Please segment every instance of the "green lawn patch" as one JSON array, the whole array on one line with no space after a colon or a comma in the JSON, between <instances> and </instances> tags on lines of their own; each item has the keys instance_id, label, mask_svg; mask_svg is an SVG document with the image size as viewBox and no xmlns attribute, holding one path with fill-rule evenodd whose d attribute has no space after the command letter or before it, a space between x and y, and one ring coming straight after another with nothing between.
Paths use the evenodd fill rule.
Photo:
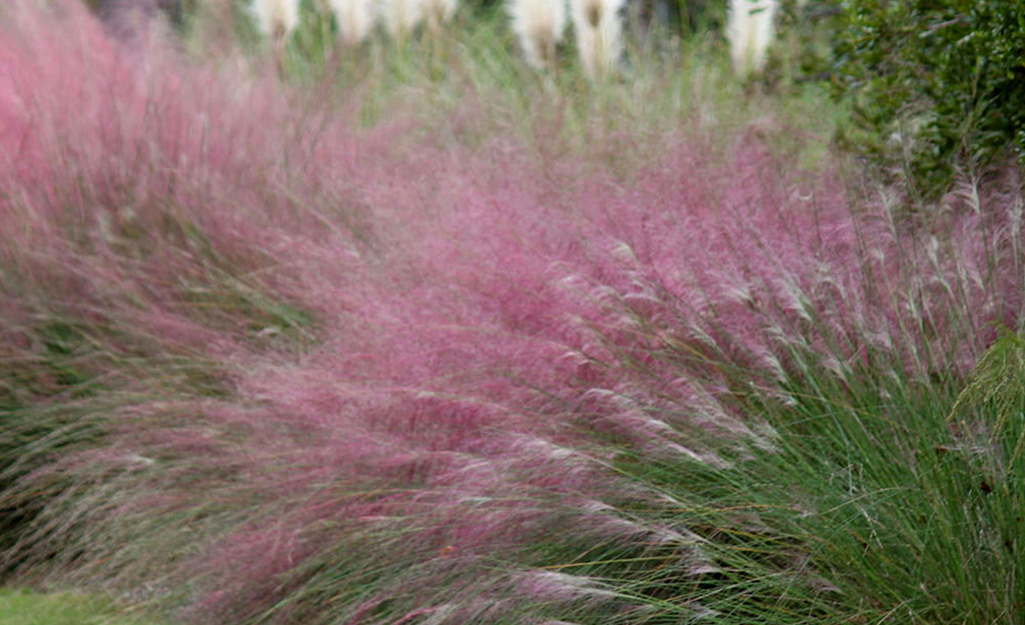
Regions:
<instances>
[{"instance_id":1,"label":"green lawn patch","mask_svg":"<svg viewBox=\"0 0 1025 625\"><path fill-rule=\"evenodd\" d=\"M119 611L109 599L93 595L64 592L42 594L24 590L0 589L0 625L152 625L152 621L144 620L126 615Z\"/></svg>"}]
</instances>

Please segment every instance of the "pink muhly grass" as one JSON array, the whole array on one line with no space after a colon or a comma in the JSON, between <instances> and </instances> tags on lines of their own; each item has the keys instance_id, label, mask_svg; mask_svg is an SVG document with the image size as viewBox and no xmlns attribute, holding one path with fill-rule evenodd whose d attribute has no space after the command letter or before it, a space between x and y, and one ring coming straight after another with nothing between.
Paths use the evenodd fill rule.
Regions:
<instances>
[{"instance_id":1,"label":"pink muhly grass","mask_svg":"<svg viewBox=\"0 0 1025 625\"><path fill-rule=\"evenodd\" d=\"M597 176L579 191L562 192L538 175L532 162L498 151L507 174L497 178L486 173L496 164L481 155L412 160L425 186L414 192L383 171L363 191L384 198L402 225L383 267L334 278L352 290L334 337L295 363L249 367L237 386L248 407L216 412L226 427L247 432L241 483L256 522L220 541L228 554L242 548L253 568L232 570L235 557L197 562L219 594L210 600L227 613L251 604L247 579L284 576L302 560L319 563L309 578L301 575L278 589L330 593L332 575L343 578L343 550L331 527L362 528L357 535L395 557L387 566L402 569L402 553L420 563L416 582L398 575L392 583L416 587L423 601L449 603L442 588L475 570L469 563L539 537L564 510L552 496L590 493L596 501L624 496L599 478L603 449L580 439L582 431L608 436L656 461L717 463L694 435L703 429L723 438L760 436L756 416L732 413L728 378L715 363L739 366L750 383L770 393L780 379L799 375L815 353L835 356L840 365L890 351L917 375L940 362L917 357L928 350L955 355L974 324L1015 310L973 284L982 251L970 242L971 215L967 214L954 265L924 265L910 283L896 242L909 234L876 229L885 206L862 218L850 212L841 190L827 184L802 194L775 178L772 158L757 144L741 143L731 168L694 158L700 146L682 145L627 190ZM580 505L575 529L605 540L645 543L687 540L597 506ZM958 281L961 274L975 320L939 314L952 305L945 290L921 291L921 282ZM548 600L575 600L592 591L585 581L535 587ZM908 301L953 334L918 335L905 308ZM673 177L685 161L702 173L700 185ZM998 279L997 292L1008 290L1021 276ZM421 603L408 605L409 613L428 608ZM374 586L387 597L395 586ZM463 568L445 566L454 556ZM388 533L404 526L402 539Z\"/></svg>"},{"instance_id":2,"label":"pink muhly grass","mask_svg":"<svg viewBox=\"0 0 1025 625\"><path fill-rule=\"evenodd\" d=\"M571 0L570 5L579 56L585 73L591 80L600 80L608 77L614 73L622 51L622 25L619 13L625 4L624 0Z\"/></svg>"},{"instance_id":3,"label":"pink muhly grass","mask_svg":"<svg viewBox=\"0 0 1025 625\"><path fill-rule=\"evenodd\" d=\"M538 70L554 70L556 66L556 46L563 39L566 23L566 13L565 0L507 0L506 9L511 19L511 27L518 40L528 64Z\"/></svg>"},{"instance_id":4,"label":"pink muhly grass","mask_svg":"<svg viewBox=\"0 0 1025 625\"><path fill-rule=\"evenodd\" d=\"M742 135L724 164L698 135L674 142L652 164L625 180L599 166L560 169L579 184L568 184L510 138L475 148L400 143L392 127L357 134L318 109L296 109L288 91L228 73L214 75L169 61L151 74L133 74L91 19L28 13L37 31L0 27L0 176L7 190L0 211L1 313L18 326L49 310L134 331L156 373L130 367L153 382L107 411L107 444L63 456L18 482L22 498L57 476L73 476L75 489L48 507L22 554L40 542L71 540L82 547L53 562L36 551L34 564L75 567L79 579L168 594L185 587L188 617L206 623L261 619L300 622L390 622L422 616L456 623L485 600L530 615L533 601L622 600L589 576L548 571L530 549L558 535L640 554L681 549L683 570L710 570L689 530L627 513L623 500L673 508L657 491L616 481L607 466L627 451L654 464L724 466L710 440L748 439L771 448L773 433L734 401L738 390L786 402L786 384L815 366L844 379L862 368L894 369L920 380L947 369L963 373L987 340L987 322L1018 320L1022 303L1020 198L967 190L944 205L943 231L911 230L884 203L852 204L830 173L810 182L781 177L778 160L758 141ZM206 378L174 368L182 353L208 365L207 393L191 388ZM7 349L28 350L32 338L3 334ZM503 558L516 564L496 575L493 562Z\"/></svg>"},{"instance_id":5,"label":"pink muhly grass","mask_svg":"<svg viewBox=\"0 0 1025 625\"><path fill-rule=\"evenodd\" d=\"M148 544L154 555L193 552L178 540L219 545L212 553L236 554L223 564L202 555L167 573L177 579L218 580L215 604L237 606L249 603L249 593L331 546L338 538L315 518L366 525L381 517L424 517L423 553L438 554L453 542L470 551L513 531L517 517L530 526L535 505L521 495L485 514L459 511L463 502L503 500L528 484L511 476L536 479L538 489L586 481L583 473L566 470L567 459L540 440L535 452L519 452L521 412L505 403L529 395L505 372L558 356L558 348L524 335L477 347L480 337L506 335L503 324L534 328L534 304L525 301L514 310L475 310L475 292L464 287L409 289L432 264L402 255L388 261L386 274L373 262L362 264L348 217L326 202L353 192L338 188L305 197L309 212L291 209L283 161L322 181L357 165L343 129L329 125L329 154L288 130L284 99L258 86L214 88L208 77L172 71L121 81L127 70L90 21L77 17L28 35L5 32L0 47L8 72L3 77L5 140L27 157L6 163L2 174L12 190L5 234L3 248L28 286L59 284L49 304L79 318L94 310L156 339L156 355L169 355L173 342L188 341L191 354L218 362L234 400L191 401L146 394L110 414L112 440L104 451L67 456L57 466L29 477L24 492L32 492L32 480L67 471L98 482L94 491L52 507L90 520L86 526L43 524L37 536L74 534L90 545L80 560L84 577L116 573L128 586L160 565L135 557ZM290 347L261 356L263 339L290 328L257 313L271 290L278 298L301 284L339 339L326 342L323 353L282 366ZM359 169L378 172L358 194L395 200L395 214L382 211L381 220L406 219L404 202L417 209L423 189L406 198L406 184L383 162ZM153 532L159 518L171 524L195 517L192 533ZM142 536L131 550L118 544L115 526ZM62 28L96 37L87 45L60 36ZM93 114L90 124L81 123L64 97ZM444 167L425 169L424 176L445 175ZM72 72L76 62L91 66L94 72ZM430 239L451 249L440 230ZM108 505L98 505L111 492L123 493ZM560 470L534 473L543 465L557 465ZM237 567L234 559L253 560L251 567ZM511 426L507 441L497 432Z\"/></svg>"}]
</instances>

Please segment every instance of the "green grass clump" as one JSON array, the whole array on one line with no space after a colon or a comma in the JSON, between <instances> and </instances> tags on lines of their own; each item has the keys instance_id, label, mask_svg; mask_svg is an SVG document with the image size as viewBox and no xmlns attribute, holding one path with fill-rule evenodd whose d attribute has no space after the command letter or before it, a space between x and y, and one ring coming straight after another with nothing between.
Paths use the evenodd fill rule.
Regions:
<instances>
[{"instance_id":1,"label":"green grass clump","mask_svg":"<svg viewBox=\"0 0 1025 625\"><path fill-rule=\"evenodd\" d=\"M1025 526L1025 375L1025 339L1006 331L982 357L967 383L954 373L921 381L902 374L898 363L871 358L876 367L862 367L843 379L820 369L784 384L785 393L776 398L741 389L748 375L738 368L733 400L741 413L762 421L757 438L740 446L693 438L695 446L705 444L717 454L717 461L661 462L643 453L624 453L611 467L624 478L624 491L649 495L623 499L608 514L647 532L642 539L596 541L587 537L556 541L540 557L543 570L563 572L600 584L620 601L617 609L561 611L557 617L579 623L668 623L703 617L714 623L961 623L977 625L1018 622L1025 590L1023 530ZM679 533L676 539L652 541L659 533Z\"/></svg>"}]
</instances>

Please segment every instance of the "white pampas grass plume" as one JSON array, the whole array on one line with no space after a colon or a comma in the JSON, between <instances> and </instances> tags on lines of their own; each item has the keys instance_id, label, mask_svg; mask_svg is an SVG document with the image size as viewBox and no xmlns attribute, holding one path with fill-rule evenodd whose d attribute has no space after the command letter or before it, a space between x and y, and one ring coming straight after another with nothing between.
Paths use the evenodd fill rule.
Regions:
<instances>
[{"instance_id":1,"label":"white pampas grass plume","mask_svg":"<svg viewBox=\"0 0 1025 625\"><path fill-rule=\"evenodd\" d=\"M382 17L385 27L390 35L396 39L402 39L414 30L424 17L424 5L423 0L383 0L381 7Z\"/></svg>"},{"instance_id":2,"label":"white pampas grass plume","mask_svg":"<svg viewBox=\"0 0 1025 625\"><path fill-rule=\"evenodd\" d=\"M300 0L252 0L251 10L256 20L257 26L263 35L276 41L287 39L299 24L299 8Z\"/></svg>"},{"instance_id":3,"label":"white pampas grass plume","mask_svg":"<svg viewBox=\"0 0 1025 625\"><path fill-rule=\"evenodd\" d=\"M610 75L617 64L622 48L622 25L619 13L626 0L571 0L570 5L579 54L586 75L593 80L599 80Z\"/></svg>"},{"instance_id":4,"label":"white pampas grass plume","mask_svg":"<svg viewBox=\"0 0 1025 625\"><path fill-rule=\"evenodd\" d=\"M565 0L508 0L506 7L512 21L512 29L519 41L527 62L536 69L555 69L555 47L562 38L566 24L566 13Z\"/></svg>"},{"instance_id":5,"label":"white pampas grass plume","mask_svg":"<svg viewBox=\"0 0 1025 625\"><path fill-rule=\"evenodd\" d=\"M422 0L424 5L424 11L431 31L435 33L439 33L442 25L450 20L453 16L457 8L458 0Z\"/></svg>"},{"instance_id":6,"label":"white pampas grass plume","mask_svg":"<svg viewBox=\"0 0 1025 625\"><path fill-rule=\"evenodd\" d=\"M759 73L764 69L767 58L767 51L774 38L774 23L779 0L730 0L726 36L731 45L731 54L734 71L738 77L744 78L753 73Z\"/></svg>"},{"instance_id":7,"label":"white pampas grass plume","mask_svg":"<svg viewBox=\"0 0 1025 625\"><path fill-rule=\"evenodd\" d=\"M372 0L329 0L330 7L335 16L338 27L339 37L344 44L352 46L363 42L369 35L374 25L376 18L375 8Z\"/></svg>"}]
</instances>

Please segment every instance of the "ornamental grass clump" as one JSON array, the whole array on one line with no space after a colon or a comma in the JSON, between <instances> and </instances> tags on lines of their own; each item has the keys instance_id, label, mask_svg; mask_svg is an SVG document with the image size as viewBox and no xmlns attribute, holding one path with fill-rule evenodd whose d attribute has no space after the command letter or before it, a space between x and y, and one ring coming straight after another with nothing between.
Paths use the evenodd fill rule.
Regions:
<instances>
[{"instance_id":1,"label":"ornamental grass clump","mask_svg":"<svg viewBox=\"0 0 1025 625\"><path fill-rule=\"evenodd\" d=\"M276 113L256 96L246 103L209 88L225 77L179 74L175 54L153 51L145 64L155 75L141 75L137 58L107 39L100 25L74 2L43 13L31 2L8 6L0 50L5 71L0 80L3 157L0 175L3 184L0 287L4 304L0 309L0 410L4 410L0 506L4 509L3 574L20 571L39 561L57 563L76 557L75 536L89 529L83 519L112 511L105 503L95 510L83 502L98 495L84 486L102 464L125 470L153 465L151 450L113 445L123 425L161 401L200 416L202 402L231 395L227 372L217 359L305 339L310 318L271 285L283 286L258 233L275 226L257 217L255 202L227 202L229 188L239 197L279 185L279 175L265 175L285 152L302 160L294 146L281 152L229 118L243 108L267 120ZM217 138L237 133L254 138L244 156ZM111 449L103 463L82 467L81 460L101 448ZM99 541L88 549L117 548ZM214 186L225 194L207 193Z\"/></svg>"},{"instance_id":2,"label":"ornamental grass clump","mask_svg":"<svg viewBox=\"0 0 1025 625\"><path fill-rule=\"evenodd\" d=\"M550 465L551 486L582 484L588 471L528 427L507 401L532 394L505 375L559 355L548 343L512 332L500 350L473 344L481 334L506 335L503 310L481 310L463 287L421 283L438 261L430 255L397 253L414 240L447 246L447 231L432 231L437 212L405 228L409 210L422 210L423 188L408 185L405 172L416 171L473 197L459 180L445 180L448 161L435 151L411 155L403 168L393 169L396 139L389 129L354 150L345 124L317 119L316 109L292 119L293 103L270 86L224 72L215 76L153 56L149 74L135 74L85 13L43 13L31 6L0 32L5 72L0 90L6 142L4 217L4 399L16 412L5 421L2 507L5 514L4 572L39 575L122 589L137 598L183 601L184 613L204 622L307 612L315 603L292 602L296 592L315 589L317 570L336 570L350 551L364 565L392 562L391 575L366 592L396 590L400 571L482 551L541 525L538 504L518 491L550 485L544 472L519 485L513 478ZM391 536L397 527L414 528L414 549L400 548ZM326 586L332 604L356 587L339 588L336 580ZM316 140L295 124L319 120ZM530 318L533 305L525 301L515 314ZM324 351L307 352L315 333ZM427 588L442 588L443 581L428 578ZM468 301L448 311L444 301ZM301 284L309 296L294 299ZM313 314L326 332L314 331Z\"/></svg>"},{"instance_id":3,"label":"ornamental grass clump","mask_svg":"<svg viewBox=\"0 0 1025 625\"><path fill-rule=\"evenodd\" d=\"M999 425L1013 422L982 411L966 419L950 417L973 364L996 335L992 321L1021 327L1021 197L1013 177L989 189L951 198L943 232L904 222L883 202L850 213L840 198L819 192L786 200L775 184L722 184L725 214L701 216L696 203L671 201L662 206L689 205L688 211L633 231L621 221L608 231L621 233L622 287L606 276L599 291L623 321L599 329L618 361L628 373L603 395L635 414L613 431L628 445L613 466L638 493L606 502L613 510L652 532L669 526L687 537L668 549L643 540L583 541L578 558L545 567L603 580L630 607L610 616L571 612L560 617L573 622L657 622L706 616L720 622L833 622L837 618L884 618L895 613L925 622L995 622L1017 608L1020 549L1010 522L1024 511L1020 485L1007 468L1020 462L1021 431ZM756 172L758 159L734 170ZM760 209L782 202L788 210ZM695 549L701 558L681 558Z\"/></svg>"},{"instance_id":4,"label":"ornamental grass clump","mask_svg":"<svg viewBox=\"0 0 1025 625\"><path fill-rule=\"evenodd\" d=\"M549 155L505 132L459 143L442 130L405 118L356 132L346 117L277 83L154 56L143 73L132 71L84 12L56 13L25 6L16 25L0 24L0 177L6 192L0 199L0 399L5 409L0 500L5 573L104 589L163 606L181 621L200 623L660 623L712 618L721 623L879 621L897 614L909 621L991 623L1016 612L1021 548L1013 531L1022 506L1014 412L995 417L985 391L970 392L973 367L998 334L993 322L1020 329L1024 278L1021 183L1009 169L1004 180L968 182L929 218L893 210L885 193L850 195L836 164L803 174L764 144L765 131L689 132L665 137L647 165L625 173L602 156Z\"/></svg>"}]
</instances>

